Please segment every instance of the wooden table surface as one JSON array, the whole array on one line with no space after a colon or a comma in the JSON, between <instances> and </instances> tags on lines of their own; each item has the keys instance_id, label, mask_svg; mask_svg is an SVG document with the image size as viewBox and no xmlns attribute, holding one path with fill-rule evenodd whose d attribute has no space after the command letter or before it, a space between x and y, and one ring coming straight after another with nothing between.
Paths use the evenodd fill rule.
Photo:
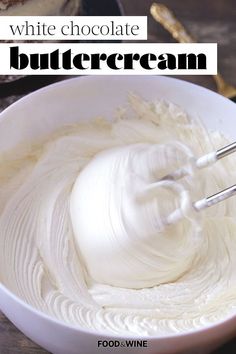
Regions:
<instances>
[{"instance_id":1,"label":"wooden table surface","mask_svg":"<svg viewBox=\"0 0 236 354\"><path fill-rule=\"evenodd\" d=\"M236 8L235 0L206 0L202 1L190 0L162 0L163 3L171 8L191 33L201 42L217 42L219 46L219 69L227 81L236 85L236 63L235 59L236 49ZM42 349L27 338L10 323L3 314L0 313L0 354L44 354L49 353ZM153 1L147 0L121 0L126 15L148 15L150 6ZM174 42L170 35L164 30L151 18L149 18L149 42ZM215 91L215 86L211 77L207 76L178 76L179 78L196 83L211 89ZM235 329L235 338L222 347L213 353L215 354L236 354L236 327ZM0 107L6 102L0 101Z\"/></svg>"}]
</instances>

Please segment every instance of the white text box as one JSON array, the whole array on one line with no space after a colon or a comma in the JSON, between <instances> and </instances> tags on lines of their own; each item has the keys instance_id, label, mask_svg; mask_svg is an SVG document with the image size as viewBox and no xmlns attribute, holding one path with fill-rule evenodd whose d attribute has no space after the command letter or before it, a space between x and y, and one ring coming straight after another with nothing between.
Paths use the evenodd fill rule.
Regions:
<instances>
[{"instance_id":1,"label":"white text box","mask_svg":"<svg viewBox=\"0 0 236 354\"><path fill-rule=\"evenodd\" d=\"M193 43L182 44L166 43L157 44L151 43L108 43L110 44L102 43L67 44L57 43L12 43L10 44L0 44L0 75L79 75L151 75L155 74L160 75L215 75L217 72L217 44L213 43Z\"/></svg>"},{"instance_id":2,"label":"white text box","mask_svg":"<svg viewBox=\"0 0 236 354\"><path fill-rule=\"evenodd\" d=\"M0 40L73 40L147 40L147 16L0 16Z\"/></svg>"}]
</instances>

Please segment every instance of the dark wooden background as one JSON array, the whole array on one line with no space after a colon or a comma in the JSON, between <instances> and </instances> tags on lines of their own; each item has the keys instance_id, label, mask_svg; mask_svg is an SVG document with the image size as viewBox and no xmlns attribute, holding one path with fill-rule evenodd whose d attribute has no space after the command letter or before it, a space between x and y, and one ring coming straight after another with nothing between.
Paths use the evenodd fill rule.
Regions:
<instances>
[{"instance_id":1,"label":"dark wooden background","mask_svg":"<svg viewBox=\"0 0 236 354\"><path fill-rule=\"evenodd\" d=\"M236 62L235 58L236 52L236 0L156 0L156 1L164 4L170 8L189 31L199 42L213 42L218 43L218 68L226 80L232 84L236 85ZM124 7L125 14L134 15L149 15L150 6L155 0L121 0ZM149 16L149 42L175 42L175 40L158 24ZM213 79L209 76L179 76L177 77L188 81L193 82L214 90L216 90Z\"/></svg>"},{"instance_id":2,"label":"dark wooden background","mask_svg":"<svg viewBox=\"0 0 236 354\"><path fill-rule=\"evenodd\" d=\"M235 59L236 51L236 0L162 0L162 3L168 6L174 11L176 15L199 42L217 42L219 46L219 69L227 81L236 86L236 63ZM45 354L48 353L28 339L9 322L4 315L0 313L0 354ZM148 15L152 1L148 0L121 0L124 10L124 15ZM151 18L149 18L149 42L174 42L170 35L164 30ZM215 90L214 82L210 76L179 76L179 78L196 83L209 88ZM215 352L214 354L236 354L236 327L235 329L235 338Z\"/></svg>"}]
</instances>

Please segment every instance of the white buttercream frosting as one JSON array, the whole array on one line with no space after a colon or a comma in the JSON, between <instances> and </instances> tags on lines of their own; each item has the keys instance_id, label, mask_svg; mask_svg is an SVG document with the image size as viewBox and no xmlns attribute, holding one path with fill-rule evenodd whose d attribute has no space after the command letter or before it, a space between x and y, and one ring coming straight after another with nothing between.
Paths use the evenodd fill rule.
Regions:
<instances>
[{"instance_id":1,"label":"white buttercream frosting","mask_svg":"<svg viewBox=\"0 0 236 354\"><path fill-rule=\"evenodd\" d=\"M170 228L165 225L165 218L180 204L181 194L185 194L183 202L191 207L191 202L187 192L181 185L175 182L157 182L169 162L174 169L179 156L183 158L183 153L179 148L179 144L164 145L142 144L133 144L127 146L110 149L98 154L83 170L79 175L72 191L70 208L74 234L90 277L98 283L127 288L138 288L151 287L164 283L174 281L188 269L196 253L197 237L196 223L188 221Z\"/></svg>"},{"instance_id":2,"label":"white buttercream frosting","mask_svg":"<svg viewBox=\"0 0 236 354\"><path fill-rule=\"evenodd\" d=\"M0 279L3 284L25 301L40 310L67 323L106 333L148 335L153 336L190 331L214 323L235 313L236 299L236 220L236 199L232 198L196 215L191 211L191 202L214 193L236 182L236 158L232 155L203 170L195 170L192 163L193 156L198 157L223 146L228 142L219 132L208 134L199 122L192 121L177 107L165 102L149 103L131 96L131 109L122 110L122 116L110 123L105 118L64 128L34 145L17 146L14 150L0 154ZM157 183L160 178L185 164L190 174L173 186L165 182ZM164 216L180 205L185 215L182 221L166 228L163 222Z\"/></svg>"}]
</instances>

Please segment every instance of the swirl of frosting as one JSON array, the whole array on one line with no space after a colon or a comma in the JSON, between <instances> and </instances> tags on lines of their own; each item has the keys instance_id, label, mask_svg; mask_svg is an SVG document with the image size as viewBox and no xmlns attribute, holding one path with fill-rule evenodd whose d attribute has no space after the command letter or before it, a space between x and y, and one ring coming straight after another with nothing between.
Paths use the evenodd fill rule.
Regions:
<instances>
[{"instance_id":1,"label":"swirl of frosting","mask_svg":"<svg viewBox=\"0 0 236 354\"><path fill-rule=\"evenodd\" d=\"M127 288L139 288L152 287L159 284L174 281L186 271L193 260L197 247L193 247L196 241L195 223L183 221L181 225L165 226L165 217L178 206L178 199L183 199L180 205L191 205L187 191L178 183L165 181L154 183L156 174L163 175L164 170L168 168L168 163L177 161L180 153L179 144L155 146L148 144L134 144L123 147L106 150L95 156L79 175L73 188L70 203L70 212L76 241L90 277L98 283Z\"/></svg>"}]
</instances>

